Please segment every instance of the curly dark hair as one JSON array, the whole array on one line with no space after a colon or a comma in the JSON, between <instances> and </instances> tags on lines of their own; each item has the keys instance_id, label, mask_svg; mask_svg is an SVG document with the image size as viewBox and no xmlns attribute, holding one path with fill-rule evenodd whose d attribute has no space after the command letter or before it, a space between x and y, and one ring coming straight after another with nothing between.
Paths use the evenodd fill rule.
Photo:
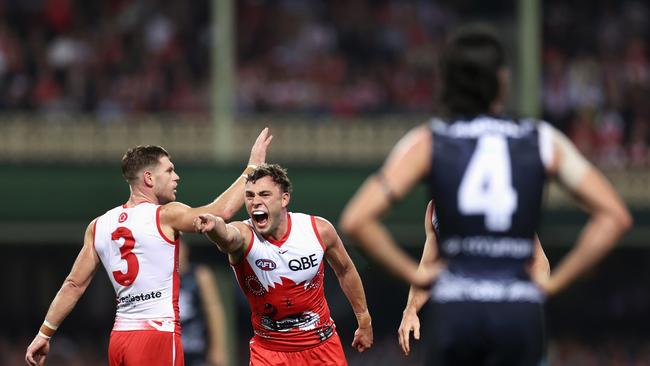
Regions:
<instances>
[{"instance_id":1,"label":"curly dark hair","mask_svg":"<svg viewBox=\"0 0 650 366\"><path fill-rule=\"evenodd\" d=\"M153 145L148 145L144 146L140 145L127 150L127 151L122 158L121 162L122 174L126 181L130 183L137 179L137 175L143 168L157 164L159 159L164 156L170 157L169 153L161 146Z\"/></svg>"},{"instance_id":2,"label":"curly dark hair","mask_svg":"<svg viewBox=\"0 0 650 366\"><path fill-rule=\"evenodd\" d=\"M277 164L271 164L265 163L260 165L251 172L246 178L246 182L256 182L257 180L267 176L271 177L274 183L279 185L283 193L292 193L292 184L288 177L286 169Z\"/></svg>"}]
</instances>

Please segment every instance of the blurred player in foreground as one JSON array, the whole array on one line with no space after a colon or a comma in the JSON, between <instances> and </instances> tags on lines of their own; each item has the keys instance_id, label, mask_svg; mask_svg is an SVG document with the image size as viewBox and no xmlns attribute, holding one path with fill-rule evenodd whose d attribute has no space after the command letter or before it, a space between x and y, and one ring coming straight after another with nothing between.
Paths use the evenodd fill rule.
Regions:
<instances>
[{"instance_id":1,"label":"blurred player in foreground","mask_svg":"<svg viewBox=\"0 0 650 366\"><path fill-rule=\"evenodd\" d=\"M138 146L128 150L122 159L122 172L130 188L130 197L126 203L108 211L91 222L86 229L83 246L68 276L52 302L38 333L27 349L25 359L29 365L43 365L50 347L50 339L85 291L101 262L115 290L117 304L115 322L111 333L108 354L110 365L183 365L183 351L181 343L178 301L180 282L178 270L179 232L194 232L193 220L198 214L211 213L229 219L238 211L243 203L244 176L265 161L267 148L272 138L266 128L259 135L252 148L248 166L242 175L223 193L210 204L195 209L175 200L179 178L167 152L160 146Z\"/></svg>"},{"instance_id":2,"label":"blurred player in foreground","mask_svg":"<svg viewBox=\"0 0 650 366\"><path fill-rule=\"evenodd\" d=\"M543 324L540 306L544 298L560 291L606 255L631 224L631 216L620 198L600 172L587 161L564 135L547 123L529 119L516 120L504 117L502 111L507 92L508 74L503 47L492 31L481 27L469 27L452 34L441 58L441 116L413 129L398 142L379 171L368 179L348 204L342 216L341 226L372 256L412 284L422 287L436 279L431 291L434 314L431 324L432 341L428 348L428 365L537 365L543 355ZM548 179L557 179L589 211L590 219L574 246L549 277L531 278L527 266L534 252L535 232L539 224L543 189ZM417 264L398 247L379 219L394 201L404 197L421 179L427 182L439 222L438 253L443 260L424 270L417 271Z\"/></svg>"},{"instance_id":3,"label":"blurred player in foreground","mask_svg":"<svg viewBox=\"0 0 650 366\"><path fill-rule=\"evenodd\" d=\"M324 295L324 258L326 258L338 278L342 289L352 306L358 322L358 328L355 332L352 346L361 352L371 347L373 340L371 319L366 303L362 282L333 225L323 218L299 213L288 212L292 186L285 170L277 165L264 164L250 173L246 181L245 204L250 220L225 224L223 218L208 214L200 215L195 222L197 231L203 232L215 243L222 252L227 253L241 287L248 299L252 312L251 319L255 335L250 342L250 365L347 365L345 355Z\"/></svg>"}]
</instances>

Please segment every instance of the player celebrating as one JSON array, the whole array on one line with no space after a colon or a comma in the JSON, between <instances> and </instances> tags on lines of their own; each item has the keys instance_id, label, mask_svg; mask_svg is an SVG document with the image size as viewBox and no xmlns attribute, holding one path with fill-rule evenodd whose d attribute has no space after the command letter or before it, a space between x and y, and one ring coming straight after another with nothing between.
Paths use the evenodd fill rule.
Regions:
<instances>
[{"instance_id":1,"label":"player celebrating","mask_svg":"<svg viewBox=\"0 0 650 366\"><path fill-rule=\"evenodd\" d=\"M324 257L334 270L344 292L351 304L358 321L358 328L355 332L352 344L360 353L372 345L373 337L371 322L360 277L332 224L322 218L299 213L288 212L287 207L289 203L292 187L284 169L277 165L266 164L257 168L247 177L245 205L250 217L247 221L228 224L220 217L208 214L200 215L195 222L197 231L204 232L215 243L221 251L227 253L241 287L248 299L252 313L251 319L255 335L250 342L250 365L346 365L346 359L324 295Z\"/></svg>"}]
</instances>

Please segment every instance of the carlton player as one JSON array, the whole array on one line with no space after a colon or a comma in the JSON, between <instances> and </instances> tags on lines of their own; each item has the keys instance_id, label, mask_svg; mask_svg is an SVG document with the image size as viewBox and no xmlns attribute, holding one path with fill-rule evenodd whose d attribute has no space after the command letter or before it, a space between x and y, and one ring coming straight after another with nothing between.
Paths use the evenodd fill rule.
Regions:
<instances>
[{"instance_id":1,"label":"carlton player","mask_svg":"<svg viewBox=\"0 0 650 366\"><path fill-rule=\"evenodd\" d=\"M201 215L194 221L197 231L204 232L223 252L227 253L239 283L246 295L252 311L251 319L255 335L250 342L250 365L347 365L346 359L324 295L324 257L328 261L335 273L344 292L351 304L358 321L358 328L355 332L352 344L360 353L372 345L373 337L371 321L361 280L336 231L330 223L322 218L299 213L292 213L287 211L292 187L284 169L277 165L264 164L256 169L248 176L245 191L245 206L251 218L244 222L225 223L223 218L208 214Z\"/></svg>"},{"instance_id":2,"label":"carlton player","mask_svg":"<svg viewBox=\"0 0 650 366\"><path fill-rule=\"evenodd\" d=\"M229 218L237 212L243 203L244 173L221 195L210 204L195 209L175 201L179 178L167 152L160 146L138 146L127 151L122 160L122 172L130 187L130 197L126 203L110 210L90 223L86 229L83 246L68 276L52 302L40 330L28 348L25 359L29 365L43 365L50 347L49 340L85 291L101 262L116 292L116 315L109 346L109 364L113 366L144 365L183 365L183 354L180 337L178 298L180 281L178 271L179 231L194 231L193 220L199 214L210 213ZM265 161L267 148L272 138L264 128L252 148L247 173Z\"/></svg>"},{"instance_id":3,"label":"carlton player","mask_svg":"<svg viewBox=\"0 0 650 366\"><path fill-rule=\"evenodd\" d=\"M422 286L436 279L431 291L433 317L427 328L432 336L427 348L429 365L538 365L543 355L543 322L540 305L546 296L557 293L605 256L631 224L631 217L621 199L600 172L587 161L567 138L548 123L527 119L510 119L501 114L507 95L508 73L504 48L491 30L475 26L459 30L451 36L440 58L441 116L413 129L397 143L378 174L369 178L352 199L342 216L342 227L372 255L412 284ZM527 268L535 251L535 232L539 225L544 186L549 179L557 179L588 211L591 217L572 250L549 276L535 277ZM425 180L436 206L439 229L437 253L447 263L443 270L418 270L417 264L398 248L379 218L395 200L405 196L421 180Z\"/></svg>"}]
</instances>

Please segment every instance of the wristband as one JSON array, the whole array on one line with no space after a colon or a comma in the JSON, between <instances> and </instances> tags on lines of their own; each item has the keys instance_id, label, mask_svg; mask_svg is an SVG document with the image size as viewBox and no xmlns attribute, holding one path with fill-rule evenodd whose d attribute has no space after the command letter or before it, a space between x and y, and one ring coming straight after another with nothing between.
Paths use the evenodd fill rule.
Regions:
<instances>
[{"instance_id":1,"label":"wristband","mask_svg":"<svg viewBox=\"0 0 650 366\"><path fill-rule=\"evenodd\" d=\"M40 330L38 333L38 337L39 336L47 340L50 340L51 338L51 336L48 336L43 333Z\"/></svg>"},{"instance_id":2,"label":"wristband","mask_svg":"<svg viewBox=\"0 0 650 366\"><path fill-rule=\"evenodd\" d=\"M39 330L39 334L40 334L48 339L52 337L58 328L58 326L51 323L46 320L45 319Z\"/></svg>"},{"instance_id":3,"label":"wristband","mask_svg":"<svg viewBox=\"0 0 650 366\"><path fill-rule=\"evenodd\" d=\"M244 171L241 175L241 177L246 178L248 178L248 175L254 171L259 166L252 164L248 164Z\"/></svg>"},{"instance_id":4,"label":"wristband","mask_svg":"<svg viewBox=\"0 0 650 366\"><path fill-rule=\"evenodd\" d=\"M58 325L55 325L51 323L45 319L43 323L46 326L54 331L56 331L58 329Z\"/></svg>"}]
</instances>

